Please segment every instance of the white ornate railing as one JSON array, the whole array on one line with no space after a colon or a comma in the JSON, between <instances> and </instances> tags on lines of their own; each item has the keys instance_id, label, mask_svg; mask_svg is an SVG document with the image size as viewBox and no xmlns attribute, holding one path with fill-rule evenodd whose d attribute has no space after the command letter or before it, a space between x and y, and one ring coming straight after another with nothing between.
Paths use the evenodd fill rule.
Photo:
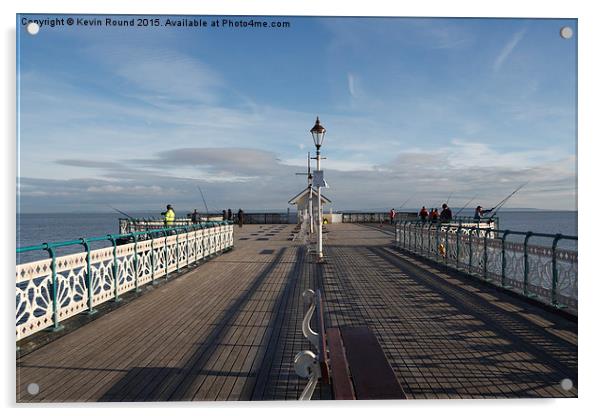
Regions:
<instances>
[{"instance_id":1,"label":"white ornate railing","mask_svg":"<svg viewBox=\"0 0 602 416\"><path fill-rule=\"evenodd\" d=\"M61 329L60 322L82 312L95 313L95 307L109 300L118 300L121 295L163 277L168 278L169 274L198 261L233 247L233 224L225 222L184 227L78 240L21 248L18 252L45 250L50 254L49 259L16 265L16 339L20 340L46 328ZM81 243L85 252L56 257L56 248ZM109 240L114 246L90 251L90 242ZM117 241L128 237L132 242L117 246Z\"/></svg>"},{"instance_id":2,"label":"white ornate railing","mask_svg":"<svg viewBox=\"0 0 602 416\"><path fill-rule=\"evenodd\" d=\"M500 286L517 291L527 296L557 307L568 307L576 313L578 304L578 251L557 247L561 240L577 241L577 237L570 236L501 230L471 226L461 226L442 224L426 224L414 221L397 223L395 233L396 247L429 258L452 268L471 274ZM531 244L529 241L533 236L541 240L547 238L551 243L549 247ZM508 241L507 236L518 236L523 239L522 243L518 242Z\"/></svg>"}]
</instances>

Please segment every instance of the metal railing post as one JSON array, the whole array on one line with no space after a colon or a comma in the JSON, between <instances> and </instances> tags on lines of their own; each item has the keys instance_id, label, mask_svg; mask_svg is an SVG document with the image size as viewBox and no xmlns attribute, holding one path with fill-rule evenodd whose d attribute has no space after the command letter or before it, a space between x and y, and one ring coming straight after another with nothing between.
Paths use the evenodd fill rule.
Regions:
<instances>
[{"instance_id":1,"label":"metal railing post","mask_svg":"<svg viewBox=\"0 0 602 416\"><path fill-rule=\"evenodd\" d=\"M165 279L167 280L169 276L169 270L168 266L169 262L169 252L168 245L167 241L168 235L167 229L165 229L161 232L164 234L164 252L165 266L164 264L165 272Z\"/></svg>"},{"instance_id":2,"label":"metal railing post","mask_svg":"<svg viewBox=\"0 0 602 416\"><path fill-rule=\"evenodd\" d=\"M52 286L53 320L53 326L50 330L54 332L59 331L63 329L59 322L58 309L59 311L58 298L58 285L56 267L56 258L54 250L52 246L48 243L44 243L44 249L48 252L51 259Z\"/></svg>"},{"instance_id":3,"label":"metal railing post","mask_svg":"<svg viewBox=\"0 0 602 416\"><path fill-rule=\"evenodd\" d=\"M484 249L483 258L483 279L487 281L489 281L487 275L488 269L487 271L488 256L487 249L488 247L487 242L489 235L490 229L487 229L483 240Z\"/></svg>"},{"instance_id":4,"label":"metal railing post","mask_svg":"<svg viewBox=\"0 0 602 416\"><path fill-rule=\"evenodd\" d=\"M462 222L460 222L457 228L456 235L456 269L460 270L460 236L462 228L461 223Z\"/></svg>"},{"instance_id":5,"label":"metal railing post","mask_svg":"<svg viewBox=\"0 0 602 416\"><path fill-rule=\"evenodd\" d=\"M533 232L527 232L524 241L523 245L524 255L524 270L523 291L524 296L532 297L528 290L529 276L529 272L528 249L528 239L532 236Z\"/></svg>"},{"instance_id":6,"label":"metal railing post","mask_svg":"<svg viewBox=\"0 0 602 416\"><path fill-rule=\"evenodd\" d=\"M473 251L472 243L473 239L472 238L474 230L474 227L470 227L468 231L469 243L469 255L468 274L472 273L472 269Z\"/></svg>"},{"instance_id":7,"label":"metal railing post","mask_svg":"<svg viewBox=\"0 0 602 416\"><path fill-rule=\"evenodd\" d=\"M506 240L507 236L510 232L509 230L505 230L502 237L502 265L501 286L505 288L507 288L506 283L506 269L507 265L506 258L506 249L505 251L506 244Z\"/></svg>"},{"instance_id":8,"label":"metal railing post","mask_svg":"<svg viewBox=\"0 0 602 416\"><path fill-rule=\"evenodd\" d=\"M133 233L131 235L134 241L134 274L135 288L135 292L140 292L141 290L139 287L139 281L138 260L138 241L137 234Z\"/></svg>"},{"instance_id":9,"label":"metal railing post","mask_svg":"<svg viewBox=\"0 0 602 416\"><path fill-rule=\"evenodd\" d=\"M551 301L552 305L556 307L560 307L558 300L557 293L558 277L558 273L556 252L558 241L563 237L562 234L556 234L553 241L552 246L552 280L551 297Z\"/></svg>"},{"instance_id":10,"label":"metal railing post","mask_svg":"<svg viewBox=\"0 0 602 416\"><path fill-rule=\"evenodd\" d=\"M119 271L117 255L117 248L116 239L113 235L109 234L108 239L112 242L113 246L113 269L114 291L114 302L120 302L121 300L119 297Z\"/></svg>"},{"instance_id":11,"label":"metal railing post","mask_svg":"<svg viewBox=\"0 0 602 416\"><path fill-rule=\"evenodd\" d=\"M86 251L86 280L88 295L88 309L87 314L92 315L98 311L93 308L93 282L91 270L91 260L90 247L87 238L81 238L80 241Z\"/></svg>"},{"instance_id":12,"label":"metal railing post","mask_svg":"<svg viewBox=\"0 0 602 416\"><path fill-rule=\"evenodd\" d=\"M151 281L152 286L157 284L155 280L155 258L154 241L153 232L149 233L149 234L151 238Z\"/></svg>"},{"instance_id":13,"label":"metal railing post","mask_svg":"<svg viewBox=\"0 0 602 416\"><path fill-rule=\"evenodd\" d=\"M448 263L449 251L449 232L451 228L451 225L448 225L446 229L445 246L445 263L446 267Z\"/></svg>"}]
</instances>

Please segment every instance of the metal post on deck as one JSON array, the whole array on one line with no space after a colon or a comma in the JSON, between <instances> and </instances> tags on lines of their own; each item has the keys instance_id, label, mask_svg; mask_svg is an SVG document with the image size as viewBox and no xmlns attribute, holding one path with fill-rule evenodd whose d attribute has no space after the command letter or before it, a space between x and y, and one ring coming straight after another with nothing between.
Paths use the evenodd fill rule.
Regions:
<instances>
[{"instance_id":1,"label":"metal post on deck","mask_svg":"<svg viewBox=\"0 0 602 416\"><path fill-rule=\"evenodd\" d=\"M487 229L485 233L484 242L483 266L483 276L484 280L488 281L489 280L487 276L487 265L488 259L487 246L487 242L489 235L490 229Z\"/></svg>"},{"instance_id":2,"label":"metal post on deck","mask_svg":"<svg viewBox=\"0 0 602 416\"><path fill-rule=\"evenodd\" d=\"M456 236L456 269L460 270L460 236L462 228L461 221L460 221L457 229Z\"/></svg>"},{"instance_id":3,"label":"metal post on deck","mask_svg":"<svg viewBox=\"0 0 602 416\"><path fill-rule=\"evenodd\" d=\"M529 297L533 296L529 293L528 286L529 271L528 250L528 239L532 236L533 232L527 232L524 241L523 245L524 255L524 269L523 292L524 295Z\"/></svg>"},{"instance_id":4,"label":"metal post on deck","mask_svg":"<svg viewBox=\"0 0 602 416\"><path fill-rule=\"evenodd\" d=\"M54 332L59 331L63 329L59 322L58 310L59 308L57 296L58 296L56 265L56 258L54 250L50 244L44 243L43 245L45 250L48 252L51 259L52 286L53 318L53 326L50 330Z\"/></svg>"},{"instance_id":5,"label":"metal post on deck","mask_svg":"<svg viewBox=\"0 0 602 416\"><path fill-rule=\"evenodd\" d=\"M510 232L509 230L505 230L502 237L502 265L501 282L501 286L505 288L506 288L506 256L505 245L507 236Z\"/></svg>"},{"instance_id":6,"label":"metal post on deck","mask_svg":"<svg viewBox=\"0 0 602 416\"><path fill-rule=\"evenodd\" d=\"M154 239L152 231L150 234L151 238L151 277L152 285L156 285L155 276L155 258L154 243Z\"/></svg>"},{"instance_id":7,"label":"metal post on deck","mask_svg":"<svg viewBox=\"0 0 602 416\"><path fill-rule=\"evenodd\" d=\"M316 148L316 161L317 171L321 170L320 163L321 158L320 155L320 149L323 143L325 132L326 130L320 123L319 117L317 117L315 124L310 131ZM318 262L321 262L323 258L322 241L322 234L323 222L321 202L321 185L317 183L318 222L317 243L317 258ZM312 196L310 193L310 199Z\"/></svg>"},{"instance_id":8,"label":"metal post on deck","mask_svg":"<svg viewBox=\"0 0 602 416\"><path fill-rule=\"evenodd\" d=\"M91 258L90 247L87 238L81 238L80 241L86 251L86 280L88 295L88 309L87 314L92 315L97 312L93 307L93 283L91 269Z\"/></svg>"},{"instance_id":9,"label":"metal post on deck","mask_svg":"<svg viewBox=\"0 0 602 416\"><path fill-rule=\"evenodd\" d=\"M559 307L557 295L558 274L557 263L556 252L558 241L563 237L562 234L556 234L553 241L552 246L552 277L551 300L552 306Z\"/></svg>"},{"instance_id":10,"label":"metal post on deck","mask_svg":"<svg viewBox=\"0 0 602 416\"><path fill-rule=\"evenodd\" d=\"M161 232L164 234L164 257L165 279L167 280L169 276L168 265L169 261L168 256L168 247L167 242L168 234L167 229L165 229Z\"/></svg>"},{"instance_id":11,"label":"metal post on deck","mask_svg":"<svg viewBox=\"0 0 602 416\"><path fill-rule=\"evenodd\" d=\"M137 235L136 233L132 233L131 235L134 241L134 274L135 288L135 292L140 292L141 290L139 287L139 282L138 261L138 245L137 247L138 240Z\"/></svg>"},{"instance_id":12,"label":"metal post on deck","mask_svg":"<svg viewBox=\"0 0 602 416\"><path fill-rule=\"evenodd\" d=\"M470 274L472 271L472 259L473 255L472 238L474 227L470 227L468 231L469 237L469 258L468 273Z\"/></svg>"},{"instance_id":13,"label":"metal post on deck","mask_svg":"<svg viewBox=\"0 0 602 416\"><path fill-rule=\"evenodd\" d=\"M179 272L179 227L177 228L175 228L176 236L176 272Z\"/></svg>"},{"instance_id":14,"label":"metal post on deck","mask_svg":"<svg viewBox=\"0 0 602 416\"><path fill-rule=\"evenodd\" d=\"M108 237L111 242L112 242L113 246L113 269L114 291L114 302L120 302L121 300L119 297L119 272L117 256L117 248L116 239L113 235L109 234Z\"/></svg>"}]
</instances>

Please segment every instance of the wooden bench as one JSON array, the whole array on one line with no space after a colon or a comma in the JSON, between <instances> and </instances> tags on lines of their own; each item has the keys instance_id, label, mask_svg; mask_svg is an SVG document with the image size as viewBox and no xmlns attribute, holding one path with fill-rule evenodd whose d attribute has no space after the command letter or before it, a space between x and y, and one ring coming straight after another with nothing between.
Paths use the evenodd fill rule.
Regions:
<instances>
[{"instance_id":1,"label":"wooden bench","mask_svg":"<svg viewBox=\"0 0 602 416\"><path fill-rule=\"evenodd\" d=\"M307 351L299 353L298 355L306 354L306 359L311 357L313 361L307 361L307 365L314 365L298 374L308 378L314 377L306 389L312 390L301 395L303 399L309 399L319 377L323 383L331 384L334 400L369 400L402 399L407 398L394 373L375 334L367 327L339 327L324 329L322 300L320 291L312 292L313 302L304 320L303 334L319 349L317 355ZM308 325L315 308L317 312L318 332L314 332Z\"/></svg>"}]
</instances>

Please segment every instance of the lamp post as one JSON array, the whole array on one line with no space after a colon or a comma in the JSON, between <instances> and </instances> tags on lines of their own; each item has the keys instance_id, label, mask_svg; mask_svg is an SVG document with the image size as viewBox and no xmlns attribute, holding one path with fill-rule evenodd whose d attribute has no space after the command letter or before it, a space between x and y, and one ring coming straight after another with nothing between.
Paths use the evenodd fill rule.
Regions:
<instances>
[{"instance_id":1,"label":"lamp post","mask_svg":"<svg viewBox=\"0 0 602 416\"><path fill-rule=\"evenodd\" d=\"M323 143L325 132L326 130L320 123L319 117L317 117L315 124L310 131L316 148L316 161L317 171L320 171L320 149ZM317 239L317 255L318 261L321 261L323 257L322 246L322 227L323 221L322 217L321 194L321 187L318 183L317 190L318 216ZM312 198L311 192L309 197Z\"/></svg>"}]
</instances>

